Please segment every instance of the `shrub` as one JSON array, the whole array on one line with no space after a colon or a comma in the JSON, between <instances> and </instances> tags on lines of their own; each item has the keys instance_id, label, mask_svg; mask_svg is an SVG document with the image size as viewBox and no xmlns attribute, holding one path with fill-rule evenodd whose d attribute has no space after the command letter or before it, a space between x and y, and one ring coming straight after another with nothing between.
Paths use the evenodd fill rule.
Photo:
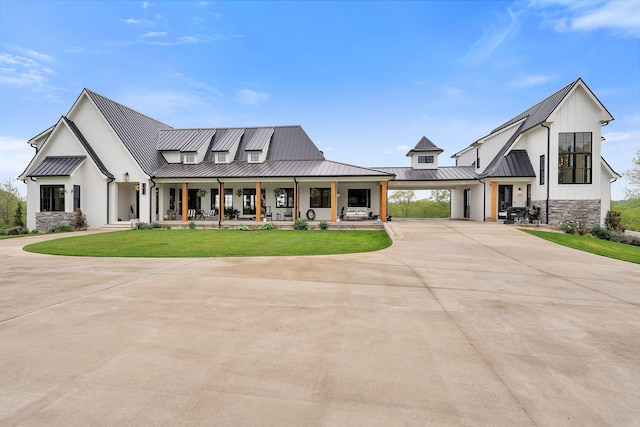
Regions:
<instances>
[{"instance_id":1,"label":"shrub","mask_svg":"<svg viewBox=\"0 0 640 427\"><path fill-rule=\"evenodd\" d=\"M322 230L327 230L329 227L329 223L326 221L321 221L319 224L319 228Z\"/></svg>"},{"instance_id":2,"label":"shrub","mask_svg":"<svg viewBox=\"0 0 640 427\"><path fill-rule=\"evenodd\" d=\"M53 225L48 228L47 232L51 233L62 232L69 232L73 231L73 229L71 225L67 222L60 222L58 223Z\"/></svg>"},{"instance_id":3,"label":"shrub","mask_svg":"<svg viewBox=\"0 0 640 427\"><path fill-rule=\"evenodd\" d=\"M267 222L267 223L262 224L260 228L262 230L272 230L277 228L277 226L275 224Z\"/></svg>"},{"instance_id":4,"label":"shrub","mask_svg":"<svg viewBox=\"0 0 640 427\"><path fill-rule=\"evenodd\" d=\"M192 230L196 228L196 222L194 221L189 221L188 225L189 229L191 229Z\"/></svg>"},{"instance_id":5,"label":"shrub","mask_svg":"<svg viewBox=\"0 0 640 427\"><path fill-rule=\"evenodd\" d=\"M10 228L9 228L7 232L7 235L16 235L29 234L29 232L28 228L21 226L15 226Z\"/></svg>"},{"instance_id":6,"label":"shrub","mask_svg":"<svg viewBox=\"0 0 640 427\"><path fill-rule=\"evenodd\" d=\"M590 234L599 239L604 240L616 240L614 234L610 231L607 229L598 226L591 228Z\"/></svg>"},{"instance_id":7,"label":"shrub","mask_svg":"<svg viewBox=\"0 0 640 427\"><path fill-rule=\"evenodd\" d=\"M236 226L236 230L243 231L247 231L251 230L250 227L244 224L240 224Z\"/></svg>"},{"instance_id":8,"label":"shrub","mask_svg":"<svg viewBox=\"0 0 640 427\"><path fill-rule=\"evenodd\" d=\"M24 227L25 225L23 219L22 202L18 201L16 211L15 209L13 225L16 226Z\"/></svg>"},{"instance_id":9,"label":"shrub","mask_svg":"<svg viewBox=\"0 0 640 427\"><path fill-rule=\"evenodd\" d=\"M152 224L152 228L155 229L160 229L162 228L162 224L158 223L159 222L155 222L153 223Z\"/></svg>"},{"instance_id":10,"label":"shrub","mask_svg":"<svg viewBox=\"0 0 640 427\"><path fill-rule=\"evenodd\" d=\"M171 225L166 225L166 229L169 230L171 229Z\"/></svg>"},{"instance_id":11,"label":"shrub","mask_svg":"<svg viewBox=\"0 0 640 427\"><path fill-rule=\"evenodd\" d=\"M561 225L561 230L568 234L572 234L585 235L588 231L585 226L584 222L580 220L576 221L569 221Z\"/></svg>"},{"instance_id":12,"label":"shrub","mask_svg":"<svg viewBox=\"0 0 640 427\"><path fill-rule=\"evenodd\" d=\"M611 231L618 232L625 232L625 226L622 221L621 212L613 210L609 210L606 215L605 220L605 225L606 229Z\"/></svg>"},{"instance_id":13,"label":"shrub","mask_svg":"<svg viewBox=\"0 0 640 427\"><path fill-rule=\"evenodd\" d=\"M306 220L302 219L299 219L294 222L293 227L294 230L308 230L308 224Z\"/></svg>"},{"instance_id":14,"label":"shrub","mask_svg":"<svg viewBox=\"0 0 640 427\"><path fill-rule=\"evenodd\" d=\"M4 236L8 235L8 229L3 228L1 229L0 230L0 236Z\"/></svg>"},{"instance_id":15,"label":"shrub","mask_svg":"<svg viewBox=\"0 0 640 427\"><path fill-rule=\"evenodd\" d=\"M139 222L136 224L136 228L139 230L146 230L151 229L154 227L150 224L145 222Z\"/></svg>"},{"instance_id":16,"label":"shrub","mask_svg":"<svg viewBox=\"0 0 640 427\"><path fill-rule=\"evenodd\" d=\"M85 215L82 212L80 208L78 208L75 212L74 220L73 220L72 224L71 224L74 230L86 230L87 228L87 224Z\"/></svg>"}]
</instances>

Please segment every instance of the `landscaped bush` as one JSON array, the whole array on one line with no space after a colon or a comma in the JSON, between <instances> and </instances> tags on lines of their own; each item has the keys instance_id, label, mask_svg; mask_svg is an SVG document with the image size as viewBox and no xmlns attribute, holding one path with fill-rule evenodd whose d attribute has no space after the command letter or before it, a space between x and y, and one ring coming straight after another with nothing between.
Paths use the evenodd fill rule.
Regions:
<instances>
[{"instance_id":1,"label":"landscaped bush","mask_svg":"<svg viewBox=\"0 0 640 427\"><path fill-rule=\"evenodd\" d=\"M260 228L262 230L270 230L277 229L277 227L275 224L267 222L267 223L262 224Z\"/></svg>"},{"instance_id":2,"label":"landscaped bush","mask_svg":"<svg viewBox=\"0 0 640 427\"><path fill-rule=\"evenodd\" d=\"M329 227L329 222L325 221L321 221L319 224L319 228L322 230L327 230Z\"/></svg>"},{"instance_id":3,"label":"landscaped bush","mask_svg":"<svg viewBox=\"0 0 640 427\"><path fill-rule=\"evenodd\" d=\"M0 230L0 236L4 236L8 235L8 229L4 228L3 228L1 229Z\"/></svg>"},{"instance_id":4,"label":"landscaped bush","mask_svg":"<svg viewBox=\"0 0 640 427\"><path fill-rule=\"evenodd\" d=\"M612 231L616 232L621 233L625 231L625 227L622 221L621 212L613 210L609 210L606 215L605 220L605 225L606 229Z\"/></svg>"},{"instance_id":5,"label":"landscaped bush","mask_svg":"<svg viewBox=\"0 0 640 427\"><path fill-rule=\"evenodd\" d=\"M189 221L188 225L189 229L194 230L196 227L196 222L194 221Z\"/></svg>"},{"instance_id":6,"label":"landscaped bush","mask_svg":"<svg viewBox=\"0 0 640 427\"><path fill-rule=\"evenodd\" d=\"M243 231L250 231L251 229L250 227L244 224L240 224L236 226L236 230Z\"/></svg>"},{"instance_id":7,"label":"landscaped bush","mask_svg":"<svg viewBox=\"0 0 640 427\"><path fill-rule=\"evenodd\" d=\"M579 221L569 221L561 225L561 230L568 234L572 234L585 235L588 231L585 226L583 221L577 220Z\"/></svg>"},{"instance_id":8,"label":"landscaped bush","mask_svg":"<svg viewBox=\"0 0 640 427\"><path fill-rule=\"evenodd\" d=\"M617 240L615 234L610 231L606 229L599 226L598 226L591 228L590 233L591 235L598 238L602 240L608 240L613 241Z\"/></svg>"},{"instance_id":9,"label":"landscaped bush","mask_svg":"<svg viewBox=\"0 0 640 427\"><path fill-rule=\"evenodd\" d=\"M58 223L53 225L48 228L47 232L51 233L62 232L69 232L73 231L73 229L71 225L67 222L60 222Z\"/></svg>"},{"instance_id":10,"label":"landscaped bush","mask_svg":"<svg viewBox=\"0 0 640 427\"><path fill-rule=\"evenodd\" d=\"M299 219L294 222L293 227L294 230L308 230L308 224L306 220L302 219Z\"/></svg>"},{"instance_id":11,"label":"landscaped bush","mask_svg":"<svg viewBox=\"0 0 640 427\"><path fill-rule=\"evenodd\" d=\"M159 229L163 228L162 224L158 223L159 222L155 222L153 223L152 224L152 228L155 229Z\"/></svg>"},{"instance_id":12,"label":"landscaped bush","mask_svg":"<svg viewBox=\"0 0 640 427\"><path fill-rule=\"evenodd\" d=\"M80 208L78 208L77 210L76 208L74 219L71 225L75 231L80 230L86 230L87 228L87 224L85 215L82 212Z\"/></svg>"},{"instance_id":13,"label":"landscaped bush","mask_svg":"<svg viewBox=\"0 0 640 427\"><path fill-rule=\"evenodd\" d=\"M136 228L139 230L144 230L153 229L153 225L145 222L139 222L136 224Z\"/></svg>"}]
</instances>

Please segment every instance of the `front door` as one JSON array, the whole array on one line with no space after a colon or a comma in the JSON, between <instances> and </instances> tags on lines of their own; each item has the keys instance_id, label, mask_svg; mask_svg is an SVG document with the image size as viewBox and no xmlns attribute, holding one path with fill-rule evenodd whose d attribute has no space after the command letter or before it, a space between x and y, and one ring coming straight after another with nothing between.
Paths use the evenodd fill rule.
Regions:
<instances>
[{"instance_id":1,"label":"front door","mask_svg":"<svg viewBox=\"0 0 640 427\"><path fill-rule=\"evenodd\" d=\"M507 208L511 207L513 202L513 185L499 185L498 190L498 218L507 218Z\"/></svg>"},{"instance_id":2,"label":"front door","mask_svg":"<svg viewBox=\"0 0 640 427\"><path fill-rule=\"evenodd\" d=\"M470 195L470 189L464 189L463 196L463 200L464 210L463 214L464 218L470 218L470 210L471 206Z\"/></svg>"}]
</instances>

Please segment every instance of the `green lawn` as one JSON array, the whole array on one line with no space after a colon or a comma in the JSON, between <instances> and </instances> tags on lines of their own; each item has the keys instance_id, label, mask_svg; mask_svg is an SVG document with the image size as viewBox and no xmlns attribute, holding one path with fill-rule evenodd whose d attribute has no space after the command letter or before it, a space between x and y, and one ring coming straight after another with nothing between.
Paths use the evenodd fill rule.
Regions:
<instances>
[{"instance_id":1,"label":"green lawn","mask_svg":"<svg viewBox=\"0 0 640 427\"><path fill-rule=\"evenodd\" d=\"M548 232L525 229L521 230L525 232L552 242L587 252L634 263L640 263L640 247L636 246L603 240L592 237L588 237L554 232Z\"/></svg>"},{"instance_id":2,"label":"green lawn","mask_svg":"<svg viewBox=\"0 0 640 427\"><path fill-rule=\"evenodd\" d=\"M25 246L25 251L47 254L74 256L119 257L219 257L242 256L282 256L336 254L376 251L391 246L391 240L384 231L325 231L313 230L303 231L281 230L245 231L229 230L176 230L157 229L153 230L137 230L113 232L67 237Z\"/></svg>"}]
</instances>

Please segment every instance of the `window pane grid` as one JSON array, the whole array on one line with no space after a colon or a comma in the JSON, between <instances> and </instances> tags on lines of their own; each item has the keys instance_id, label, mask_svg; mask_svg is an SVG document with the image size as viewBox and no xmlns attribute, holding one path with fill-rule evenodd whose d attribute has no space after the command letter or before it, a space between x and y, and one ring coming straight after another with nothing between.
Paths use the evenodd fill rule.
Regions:
<instances>
[{"instance_id":1,"label":"window pane grid","mask_svg":"<svg viewBox=\"0 0 640 427\"><path fill-rule=\"evenodd\" d=\"M561 184L590 184L592 180L592 163L591 165L592 136L591 132L577 132L575 133L560 133L558 139L559 148L558 161L558 182Z\"/></svg>"}]
</instances>

